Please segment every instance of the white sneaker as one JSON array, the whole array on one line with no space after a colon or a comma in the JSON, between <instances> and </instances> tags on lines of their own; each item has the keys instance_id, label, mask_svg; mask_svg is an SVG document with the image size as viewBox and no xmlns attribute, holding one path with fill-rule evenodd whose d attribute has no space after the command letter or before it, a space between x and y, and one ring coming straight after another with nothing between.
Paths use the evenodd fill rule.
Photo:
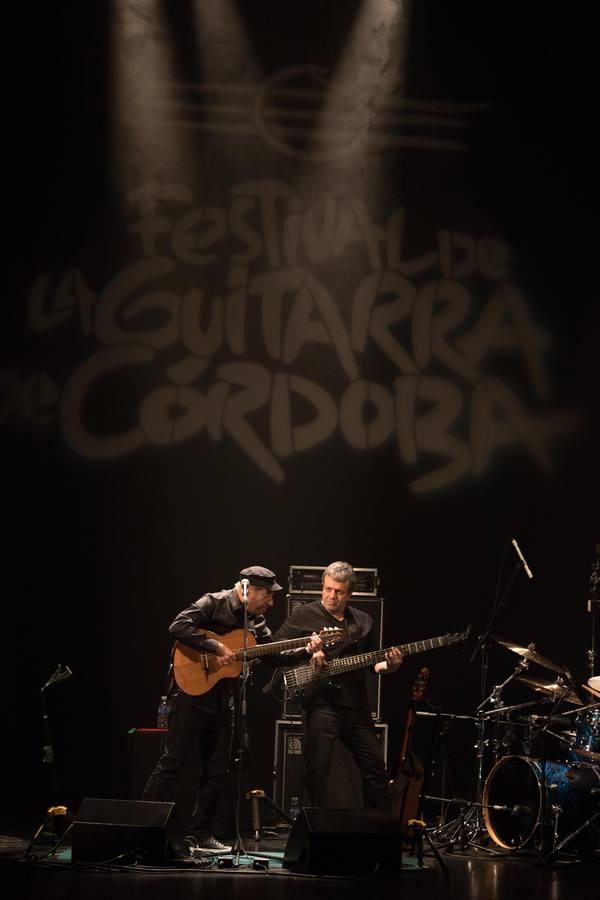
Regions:
<instances>
[{"instance_id":1,"label":"white sneaker","mask_svg":"<svg viewBox=\"0 0 600 900\"><path fill-rule=\"evenodd\" d=\"M195 838L196 844L195 848L196 853L202 855L224 853L228 853L232 850L231 846L221 843L218 839L211 835L205 835Z\"/></svg>"}]
</instances>

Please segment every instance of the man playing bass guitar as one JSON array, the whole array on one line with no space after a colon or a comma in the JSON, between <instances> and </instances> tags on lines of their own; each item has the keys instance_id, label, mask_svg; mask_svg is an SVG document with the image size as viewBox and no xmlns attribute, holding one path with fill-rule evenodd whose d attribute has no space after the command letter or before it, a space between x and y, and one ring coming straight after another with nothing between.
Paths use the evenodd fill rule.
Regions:
<instances>
[{"instance_id":1,"label":"man playing bass guitar","mask_svg":"<svg viewBox=\"0 0 600 900\"><path fill-rule=\"evenodd\" d=\"M340 675L331 683L320 681L306 691L303 699L304 763L304 787L308 806L327 806L327 789L336 738L341 739L353 755L362 776L366 806L392 809L395 795L389 785L383 757L377 740L368 702L365 680L365 669L357 669ZM361 651L369 651L377 648L372 619L368 614L348 604L355 582L355 574L352 566L344 562L333 562L323 572L322 596L320 600L299 605L276 633L275 640L306 636L327 626L343 626L347 638L330 650L316 650L310 663L316 670L324 668L327 661ZM402 661L402 653L391 647L373 667L376 674L397 671Z\"/></svg>"}]
</instances>

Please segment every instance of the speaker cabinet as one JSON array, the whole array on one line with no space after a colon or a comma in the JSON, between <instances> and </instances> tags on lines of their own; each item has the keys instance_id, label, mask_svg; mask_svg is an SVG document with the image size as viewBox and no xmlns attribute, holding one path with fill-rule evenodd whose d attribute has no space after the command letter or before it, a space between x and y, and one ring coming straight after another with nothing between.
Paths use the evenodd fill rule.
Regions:
<instances>
[{"instance_id":1,"label":"speaker cabinet","mask_svg":"<svg viewBox=\"0 0 600 900\"><path fill-rule=\"evenodd\" d=\"M397 817L390 813L374 810L306 808L301 809L291 829L285 850L283 864L290 871L320 875L387 875L400 872L402 864L402 836Z\"/></svg>"},{"instance_id":2,"label":"speaker cabinet","mask_svg":"<svg viewBox=\"0 0 600 900\"><path fill-rule=\"evenodd\" d=\"M376 638L376 646L381 648L383 637L383 599L375 598L357 597L353 594L350 599L350 605L369 614L373 620L373 631ZM372 718L376 721L380 720L381 706L381 676L373 673L372 668L366 674L367 695ZM287 615L289 616L298 605L313 602L317 597L291 593L287 596ZM284 700L282 714L283 718L299 718L302 713L300 701L292 701Z\"/></svg>"},{"instance_id":3,"label":"speaker cabinet","mask_svg":"<svg viewBox=\"0 0 600 900\"><path fill-rule=\"evenodd\" d=\"M277 804L286 810L290 808L292 796L298 797L301 803L303 794L303 735L301 721L277 720L275 724L275 737L273 771L274 779L272 795ZM359 808L363 806L363 792L361 775L352 755L341 741L336 740L327 796L324 801L328 807L348 808L352 807ZM376 723L375 730L384 760L387 766L388 725L384 723Z\"/></svg>"},{"instance_id":4,"label":"speaker cabinet","mask_svg":"<svg viewBox=\"0 0 600 900\"><path fill-rule=\"evenodd\" d=\"M98 863L112 861L126 864L133 859L140 859L144 864L161 865L170 860L170 843L176 824L175 804L170 802L137 801L114 799L84 798L77 813L72 829L72 863L85 862Z\"/></svg>"}]
</instances>

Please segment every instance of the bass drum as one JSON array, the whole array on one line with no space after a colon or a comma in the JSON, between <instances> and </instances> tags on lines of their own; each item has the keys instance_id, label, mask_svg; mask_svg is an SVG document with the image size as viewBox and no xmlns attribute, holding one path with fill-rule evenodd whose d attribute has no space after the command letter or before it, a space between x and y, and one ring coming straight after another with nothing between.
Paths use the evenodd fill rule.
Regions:
<instances>
[{"instance_id":1,"label":"bass drum","mask_svg":"<svg viewBox=\"0 0 600 900\"><path fill-rule=\"evenodd\" d=\"M487 830L492 840L501 847L508 849L518 849L527 847L540 838L540 827L542 804L542 767L540 761L524 756L506 756L499 760L491 770L485 783L483 794L483 816ZM544 764L548 807L557 805L560 809L557 828L559 841L568 836L586 821L600 806L600 768L583 763L567 763L548 761ZM571 848L595 846L596 832L587 827L572 843ZM492 809L496 805L505 809Z\"/></svg>"}]
</instances>

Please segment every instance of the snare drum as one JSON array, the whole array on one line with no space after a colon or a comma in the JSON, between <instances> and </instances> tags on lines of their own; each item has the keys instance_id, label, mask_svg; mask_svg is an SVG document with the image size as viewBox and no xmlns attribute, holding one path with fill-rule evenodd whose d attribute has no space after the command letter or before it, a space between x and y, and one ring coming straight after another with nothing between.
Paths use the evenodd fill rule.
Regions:
<instances>
[{"instance_id":1,"label":"snare drum","mask_svg":"<svg viewBox=\"0 0 600 900\"><path fill-rule=\"evenodd\" d=\"M483 817L488 832L493 841L501 847L508 849L522 849L540 839L543 782L541 761L521 756L507 756L500 759L491 770L485 783L483 794ZM558 838L565 838L586 821L600 806L600 768L584 763L567 763L546 761L545 768L547 806L558 807L560 811L557 826ZM573 842L574 847L581 842L590 842L590 829L584 829L578 841ZM492 809L493 805L504 809Z\"/></svg>"},{"instance_id":2,"label":"snare drum","mask_svg":"<svg viewBox=\"0 0 600 900\"><path fill-rule=\"evenodd\" d=\"M589 709L579 714L576 719L576 723L575 738L570 748L572 758L577 760L581 758L595 762L600 762L600 708Z\"/></svg>"}]
</instances>

